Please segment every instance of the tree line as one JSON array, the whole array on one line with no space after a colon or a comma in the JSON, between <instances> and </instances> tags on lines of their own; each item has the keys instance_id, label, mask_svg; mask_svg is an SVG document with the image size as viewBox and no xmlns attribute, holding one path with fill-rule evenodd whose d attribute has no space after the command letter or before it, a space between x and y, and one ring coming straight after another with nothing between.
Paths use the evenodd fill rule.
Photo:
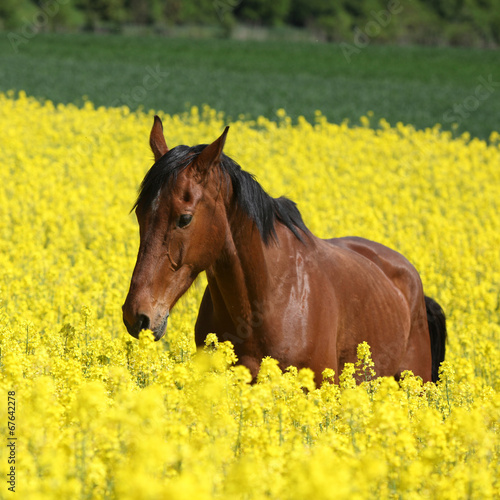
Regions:
<instances>
[{"instance_id":1,"label":"tree line","mask_svg":"<svg viewBox=\"0 0 500 500\"><path fill-rule=\"evenodd\" d=\"M283 27L303 28L328 41L349 41L375 38L379 42L387 42L484 46L498 46L500 42L500 0L341 0L337 2L329 0L80 0L2 0L0 4L0 29L9 31L22 29L28 25L40 31L97 30L121 31L128 26L145 26L160 31L173 27L194 25L223 27L220 32L229 37L235 26L245 25L274 28Z\"/></svg>"}]
</instances>

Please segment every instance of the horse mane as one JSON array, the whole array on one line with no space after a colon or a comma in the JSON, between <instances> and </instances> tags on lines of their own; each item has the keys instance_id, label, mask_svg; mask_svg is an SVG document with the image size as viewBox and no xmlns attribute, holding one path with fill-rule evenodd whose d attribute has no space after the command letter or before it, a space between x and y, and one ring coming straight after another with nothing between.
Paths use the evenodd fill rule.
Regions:
<instances>
[{"instance_id":1,"label":"horse mane","mask_svg":"<svg viewBox=\"0 0 500 500\"><path fill-rule=\"evenodd\" d=\"M299 230L307 234L309 233L294 202L285 197L273 198L262 188L253 175L245 171L233 160L223 153L220 164L222 172L231 182L236 203L241 209L256 225L263 241L267 245L277 240L275 225L277 220L286 227L301 241L303 240ZM202 144L191 147L180 145L170 150L153 165L146 175L140 186L138 197L132 209L133 210L140 205L150 206L162 187L167 183L174 183L179 173L192 163L207 145Z\"/></svg>"}]
</instances>

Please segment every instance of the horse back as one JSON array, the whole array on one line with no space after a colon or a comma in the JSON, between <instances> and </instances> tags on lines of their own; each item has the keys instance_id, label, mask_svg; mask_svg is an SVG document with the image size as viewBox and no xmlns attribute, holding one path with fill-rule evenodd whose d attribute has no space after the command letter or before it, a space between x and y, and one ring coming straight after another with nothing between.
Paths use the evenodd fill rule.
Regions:
<instances>
[{"instance_id":1,"label":"horse back","mask_svg":"<svg viewBox=\"0 0 500 500\"><path fill-rule=\"evenodd\" d=\"M357 255L374 263L401 292L406 299L411 309L422 306L424 299L422 283L419 274L413 265L400 253L380 243L358 237L344 237L324 240L335 247L350 251Z\"/></svg>"}]
</instances>

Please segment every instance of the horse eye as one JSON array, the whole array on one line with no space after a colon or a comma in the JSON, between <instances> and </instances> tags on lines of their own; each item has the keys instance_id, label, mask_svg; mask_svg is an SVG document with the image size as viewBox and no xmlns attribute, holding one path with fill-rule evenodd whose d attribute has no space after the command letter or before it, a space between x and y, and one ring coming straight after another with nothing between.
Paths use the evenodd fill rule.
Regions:
<instances>
[{"instance_id":1,"label":"horse eye","mask_svg":"<svg viewBox=\"0 0 500 500\"><path fill-rule=\"evenodd\" d=\"M182 228L186 227L191 223L193 216L190 214L182 214L179 218L177 222L177 227Z\"/></svg>"}]
</instances>

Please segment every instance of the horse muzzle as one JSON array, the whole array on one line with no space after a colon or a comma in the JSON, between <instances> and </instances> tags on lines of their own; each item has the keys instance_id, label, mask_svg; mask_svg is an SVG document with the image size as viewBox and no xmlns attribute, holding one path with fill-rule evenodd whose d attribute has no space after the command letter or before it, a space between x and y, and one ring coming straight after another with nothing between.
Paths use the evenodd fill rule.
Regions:
<instances>
[{"instance_id":1,"label":"horse muzzle","mask_svg":"<svg viewBox=\"0 0 500 500\"><path fill-rule=\"evenodd\" d=\"M169 314L168 311L162 319L159 325L152 327L150 318L145 314L138 314L136 321L132 324L127 320L124 313L123 320L129 334L134 337L138 339L141 331L146 330L151 330L154 336L155 341L160 340L165 334L168 322Z\"/></svg>"}]
</instances>

